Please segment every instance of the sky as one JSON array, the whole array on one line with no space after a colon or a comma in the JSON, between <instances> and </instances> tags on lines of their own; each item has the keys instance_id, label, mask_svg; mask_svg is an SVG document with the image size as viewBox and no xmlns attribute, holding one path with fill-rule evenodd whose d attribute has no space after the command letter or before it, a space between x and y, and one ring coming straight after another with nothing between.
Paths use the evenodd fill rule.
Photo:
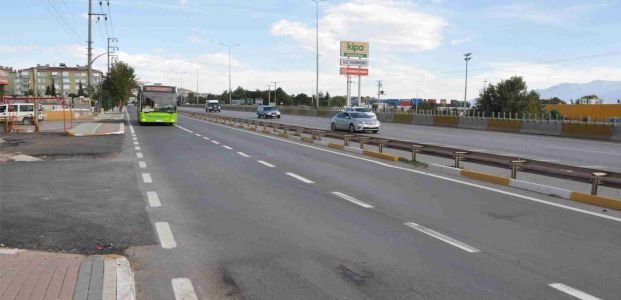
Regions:
<instances>
[{"instance_id":1,"label":"sky","mask_svg":"<svg viewBox=\"0 0 621 300\"><path fill-rule=\"evenodd\" d=\"M329 0L319 3L320 91L338 95L346 94L346 78L339 74L339 40L369 41L369 77L361 77L362 96L377 95L377 81L382 80L386 98L408 98L463 99L465 79L464 53L473 53L469 64L468 99L473 99L484 86L516 75L524 77L530 89L540 89L567 82L582 83L594 80L621 80L621 0L563 1L539 0L535 1L435 0ZM242 86L247 89L266 89L272 81L290 93L314 93L316 4L310 0L102 0L93 2L93 13L108 14L107 20L94 18L92 33L96 55L105 52L107 37L117 38L118 58L134 67L140 80L185 87L202 92L220 93L228 88L228 49L222 44L239 45L231 49L232 87ZM21 69L40 64L86 65L87 16L88 2L83 0L22 0L3 2L0 6L0 65ZM106 60L104 55L95 62L95 68L106 71ZM351 88L357 95L357 86Z\"/></svg>"}]
</instances>

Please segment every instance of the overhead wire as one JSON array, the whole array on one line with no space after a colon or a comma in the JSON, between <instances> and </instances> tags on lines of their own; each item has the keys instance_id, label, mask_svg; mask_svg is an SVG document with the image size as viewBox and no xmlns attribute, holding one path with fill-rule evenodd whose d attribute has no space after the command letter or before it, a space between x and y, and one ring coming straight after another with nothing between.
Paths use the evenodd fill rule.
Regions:
<instances>
[{"instance_id":1,"label":"overhead wire","mask_svg":"<svg viewBox=\"0 0 621 300\"><path fill-rule=\"evenodd\" d=\"M53 3L50 2L50 0L46 4L45 0L39 0L48 12L50 17L52 18L55 23L59 25L62 29L68 36L73 38L75 37L79 41L80 39L79 34L72 28L68 26L61 20L65 20L64 19L61 14L60 15L55 7L53 7L53 8L48 5Z\"/></svg>"}]
</instances>

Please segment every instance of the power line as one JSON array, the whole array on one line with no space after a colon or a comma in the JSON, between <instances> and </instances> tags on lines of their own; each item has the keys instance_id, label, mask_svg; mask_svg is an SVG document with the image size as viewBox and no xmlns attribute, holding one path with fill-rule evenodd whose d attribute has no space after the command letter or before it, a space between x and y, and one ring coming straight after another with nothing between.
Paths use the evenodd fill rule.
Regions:
<instances>
[{"instance_id":1,"label":"power line","mask_svg":"<svg viewBox=\"0 0 621 300\"><path fill-rule=\"evenodd\" d=\"M106 32L106 39L109 38L110 38L110 29L109 29L107 16L104 12L102 1L99 2L100 9L100 13L106 17L104 17ZM98 19L99 21L99 16Z\"/></svg>"},{"instance_id":2,"label":"power line","mask_svg":"<svg viewBox=\"0 0 621 300\"><path fill-rule=\"evenodd\" d=\"M116 37L116 33L115 35L113 24L111 11L110 6L110 1L107 1L108 15L108 19L110 24L111 32L113 37Z\"/></svg>"},{"instance_id":3,"label":"power line","mask_svg":"<svg viewBox=\"0 0 621 300\"><path fill-rule=\"evenodd\" d=\"M76 16L78 15L76 14L74 14L73 10L70 9L66 3L66 1L64 0L60 0L61 4L62 4L61 9L61 11L64 6L64 8L67 13L67 15L72 16L69 19L73 21L73 23L79 32L80 34L84 34L84 30Z\"/></svg>"},{"instance_id":4,"label":"power line","mask_svg":"<svg viewBox=\"0 0 621 300\"><path fill-rule=\"evenodd\" d=\"M74 29L67 27L67 26L64 22L60 21L63 20L62 15L59 14L56 9L56 13L60 18L61 19L56 18L52 9L44 0L40 0L40 1L46 9L48 12L50 16L54 21L57 24L66 32L69 37L77 37L79 42L79 34L76 33ZM48 0L49 3L50 0Z\"/></svg>"}]
</instances>

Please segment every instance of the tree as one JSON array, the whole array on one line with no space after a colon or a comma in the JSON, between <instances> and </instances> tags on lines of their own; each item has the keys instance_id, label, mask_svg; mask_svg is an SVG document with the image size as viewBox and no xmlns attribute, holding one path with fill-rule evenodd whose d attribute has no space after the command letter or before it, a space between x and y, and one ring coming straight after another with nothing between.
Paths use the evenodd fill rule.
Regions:
<instances>
[{"instance_id":1,"label":"tree","mask_svg":"<svg viewBox=\"0 0 621 300\"><path fill-rule=\"evenodd\" d=\"M476 109L483 112L488 115L503 113L510 114L522 114L526 113L537 114L542 114L543 108L538 93L534 91L528 91L527 86L522 77L514 76L507 80L503 80L495 85L488 85L480 94L476 104Z\"/></svg>"},{"instance_id":2,"label":"tree","mask_svg":"<svg viewBox=\"0 0 621 300\"><path fill-rule=\"evenodd\" d=\"M543 99L541 100L541 104L567 104L566 102L557 97L554 97L550 99Z\"/></svg>"},{"instance_id":3,"label":"tree","mask_svg":"<svg viewBox=\"0 0 621 300\"><path fill-rule=\"evenodd\" d=\"M112 66L110 72L106 75L101 88L109 93L110 97L121 110L131 96L131 90L138 86L136 76L133 68L124 62L118 62Z\"/></svg>"},{"instance_id":4,"label":"tree","mask_svg":"<svg viewBox=\"0 0 621 300\"><path fill-rule=\"evenodd\" d=\"M52 84L50 90L50 95L55 96L57 95L55 86L55 82L53 78L52 80Z\"/></svg>"},{"instance_id":5,"label":"tree","mask_svg":"<svg viewBox=\"0 0 621 300\"><path fill-rule=\"evenodd\" d=\"M312 99L307 95L305 93L301 93L294 97L294 105L308 105L312 103Z\"/></svg>"},{"instance_id":6,"label":"tree","mask_svg":"<svg viewBox=\"0 0 621 300\"><path fill-rule=\"evenodd\" d=\"M347 100L345 96L334 96L330 101L331 106L334 107L341 107L345 106Z\"/></svg>"},{"instance_id":7,"label":"tree","mask_svg":"<svg viewBox=\"0 0 621 300\"><path fill-rule=\"evenodd\" d=\"M46 86L45 93L46 97L47 96L53 95L51 94L51 90L50 86Z\"/></svg>"},{"instance_id":8,"label":"tree","mask_svg":"<svg viewBox=\"0 0 621 300\"><path fill-rule=\"evenodd\" d=\"M77 95L78 97L82 97L86 96L86 95L83 88L81 80L79 83L79 87Z\"/></svg>"}]
</instances>

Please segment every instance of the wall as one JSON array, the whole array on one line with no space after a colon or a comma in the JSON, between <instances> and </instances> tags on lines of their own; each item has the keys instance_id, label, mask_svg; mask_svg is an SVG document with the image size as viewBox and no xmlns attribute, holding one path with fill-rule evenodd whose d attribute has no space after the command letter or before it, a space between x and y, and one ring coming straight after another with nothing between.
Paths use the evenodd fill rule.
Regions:
<instances>
[{"instance_id":1,"label":"wall","mask_svg":"<svg viewBox=\"0 0 621 300\"><path fill-rule=\"evenodd\" d=\"M546 105L546 110L551 111L555 109L559 111L561 115L569 118L573 120L579 120L587 116L591 116L591 120L599 120L603 121L610 118L615 117L621 118L621 104L584 104L574 105L568 104L562 105Z\"/></svg>"}]
</instances>

